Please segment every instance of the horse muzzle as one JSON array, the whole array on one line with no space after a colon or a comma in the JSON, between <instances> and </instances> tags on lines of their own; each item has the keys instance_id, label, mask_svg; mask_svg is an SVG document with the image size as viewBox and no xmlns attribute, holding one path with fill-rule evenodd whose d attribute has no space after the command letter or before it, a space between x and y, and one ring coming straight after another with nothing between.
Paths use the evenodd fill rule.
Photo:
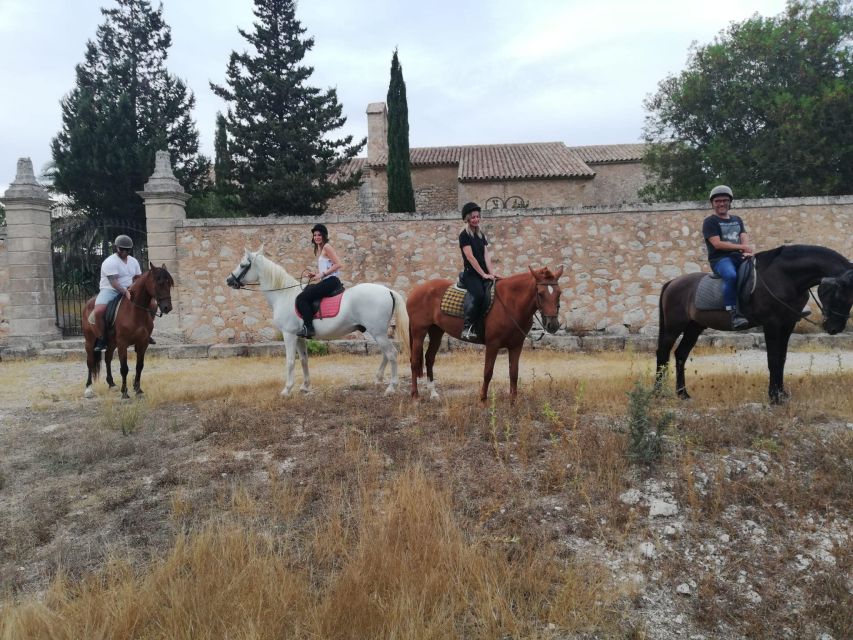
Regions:
<instances>
[{"instance_id":1,"label":"horse muzzle","mask_svg":"<svg viewBox=\"0 0 853 640\"><path fill-rule=\"evenodd\" d=\"M234 289L241 289L242 283L231 273L226 280L226 285Z\"/></svg>"},{"instance_id":2,"label":"horse muzzle","mask_svg":"<svg viewBox=\"0 0 853 640\"><path fill-rule=\"evenodd\" d=\"M158 301L158 306L162 314L166 314L170 313L173 307L170 299L166 299Z\"/></svg>"},{"instance_id":3,"label":"horse muzzle","mask_svg":"<svg viewBox=\"0 0 853 640\"><path fill-rule=\"evenodd\" d=\"M553 334L557 332L560 329L560 325L558 316L543 316L543 327L548 333Z\"/></svg>"}]
</instances>

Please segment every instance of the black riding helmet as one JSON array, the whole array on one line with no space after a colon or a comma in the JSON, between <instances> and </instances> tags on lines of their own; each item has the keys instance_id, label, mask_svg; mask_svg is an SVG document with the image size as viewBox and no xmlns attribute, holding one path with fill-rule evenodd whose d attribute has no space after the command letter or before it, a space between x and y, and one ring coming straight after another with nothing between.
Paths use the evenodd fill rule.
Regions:
<instances>
[{"instance_id":1,"label":"black riding helmet","mask_svg":"<svg viewBox=\"0 0 853 640\"><path fill-rule=\"evenodd\" d=\"M466 220L467 216L471 213L475 211L481 212L480 206L474 202L467 202L463 207L461 212L463 220Z\"/></svg>"}]
</instances>

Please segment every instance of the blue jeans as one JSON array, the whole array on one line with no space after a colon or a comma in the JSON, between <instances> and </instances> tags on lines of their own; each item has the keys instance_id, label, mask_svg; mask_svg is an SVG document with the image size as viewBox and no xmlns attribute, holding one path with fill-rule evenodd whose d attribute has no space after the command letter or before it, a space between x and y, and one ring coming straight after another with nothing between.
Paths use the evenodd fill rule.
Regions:
<instances>
[{"instance_id":1,"label":"blue jeans","mask_svg":"<svg viewBox=\"0 0 853 640\"><path fill-rule=\"evenodd\" d=\"M723 279L723 293L724 303L727 309L734 309L737 305L737 271L743 259L739 256L729 256L719 260L712 266L712 270Z\"/></svg>"}]
</instances>

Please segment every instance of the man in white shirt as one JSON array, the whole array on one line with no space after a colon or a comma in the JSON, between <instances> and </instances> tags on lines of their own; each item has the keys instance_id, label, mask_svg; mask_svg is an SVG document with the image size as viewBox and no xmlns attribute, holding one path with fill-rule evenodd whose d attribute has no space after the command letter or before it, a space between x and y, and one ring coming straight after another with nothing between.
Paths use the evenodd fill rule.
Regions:
<instances>
[{"instance_id":1,"label":"man in white shirt","mask_svg":"<svg viewBox=\"0 0 853 640\"><path fill-rule=\"evenodd\" d=\"M141 275L141 269L139 263L130 253L133 248L133 240L128 236L123 234L116 237L114 244L114 253L103 261L100 272L100 291L96 299L94 308L95 320L95 330L100 334L94 346L95 351L106 349L107 343L105 320L105 313L108 303L118 296L124 296L130 301L130 294L128 290L135 276Z\"/></svg>"}]
</instances>

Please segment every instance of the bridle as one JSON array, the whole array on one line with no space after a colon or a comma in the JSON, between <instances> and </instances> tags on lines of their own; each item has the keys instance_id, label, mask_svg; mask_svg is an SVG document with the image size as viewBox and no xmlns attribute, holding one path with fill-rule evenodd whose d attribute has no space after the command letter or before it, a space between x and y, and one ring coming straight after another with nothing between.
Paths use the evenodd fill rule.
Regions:
<instances>
[{"instance_id":1,"label":"bridle","mask_svg":"<svg viewBox=\"0 0 853 640\"><path fill-rule=\"evenodd\" d=\"M155 295L150 296L157 304L155 310L151 310L150 306L144 306L134 301L131 296L130 303L135 307L146 310L153 318L162 317L163 313L160 309L160 301L168 302L169 306L171 306L171 295L159 298ZM154 278L153 271L157 267L153 267L149 273L152 273L149 277ZM156 286L155 288L155 292L156 294Z\"/></svg>"},{"instance_id":2,"label":"bridle","mask_svg":"<svg viewBox=\"0 0 853 640\"><path fill-rule=\"evenodd\" d=\"M539 288L541 286L554 286L560 288L556 279L542 282L536 282L536 309L539 313L540 317L536 319L536 312L534 312L533 318L538 320L543 330L543 334L535 340L526 332L522 329L499 294L497 288L497 278L494 282L495 292L495 296L507 312L507 316L510 318L517 329L523 336L531 341L531 345L540 340L544 337L545 330L544 325L544 316L542 313L542 295ZM559 301L557 304L557 311L559 315Z\"/></svg>"},{"instance_id":3,"label":"bridle","mask_svg":"<svg viewBox=\"0 0 853 640\"><path fill-rule=\"evenodd\" d=\"M756 267L755 273L756 277L756 281L760 282L769 295L778 303L798 316L801 320L805 320L815 326L820 327L821 323L812 320L804 315L801 310L795 309L775 295L764 280L760 275ZM824 305L823 306L811 287L808 290L810 296L815 302L825 319L833 315L846 319L850 319L851 315L842 313L828 308Z\"/></svg>"},{"instance_id":4,"label":"bridle","mask_svg":"<svg viewBox=\"0 0 853 640\"><path fill-rule=\"evenodd\" d=\"M242 269L236 277L232 271L231 275L238 290L244 289L251 291L279 291L299 287L303 290L307 284L302 284L302 280L308 270L304 269L297 283L283 287L271 289L261 289L259 285L242 283L242 280L248 272L252 265L251 259L245 266L241 265Z\"/></svg>"}]
</instances>

